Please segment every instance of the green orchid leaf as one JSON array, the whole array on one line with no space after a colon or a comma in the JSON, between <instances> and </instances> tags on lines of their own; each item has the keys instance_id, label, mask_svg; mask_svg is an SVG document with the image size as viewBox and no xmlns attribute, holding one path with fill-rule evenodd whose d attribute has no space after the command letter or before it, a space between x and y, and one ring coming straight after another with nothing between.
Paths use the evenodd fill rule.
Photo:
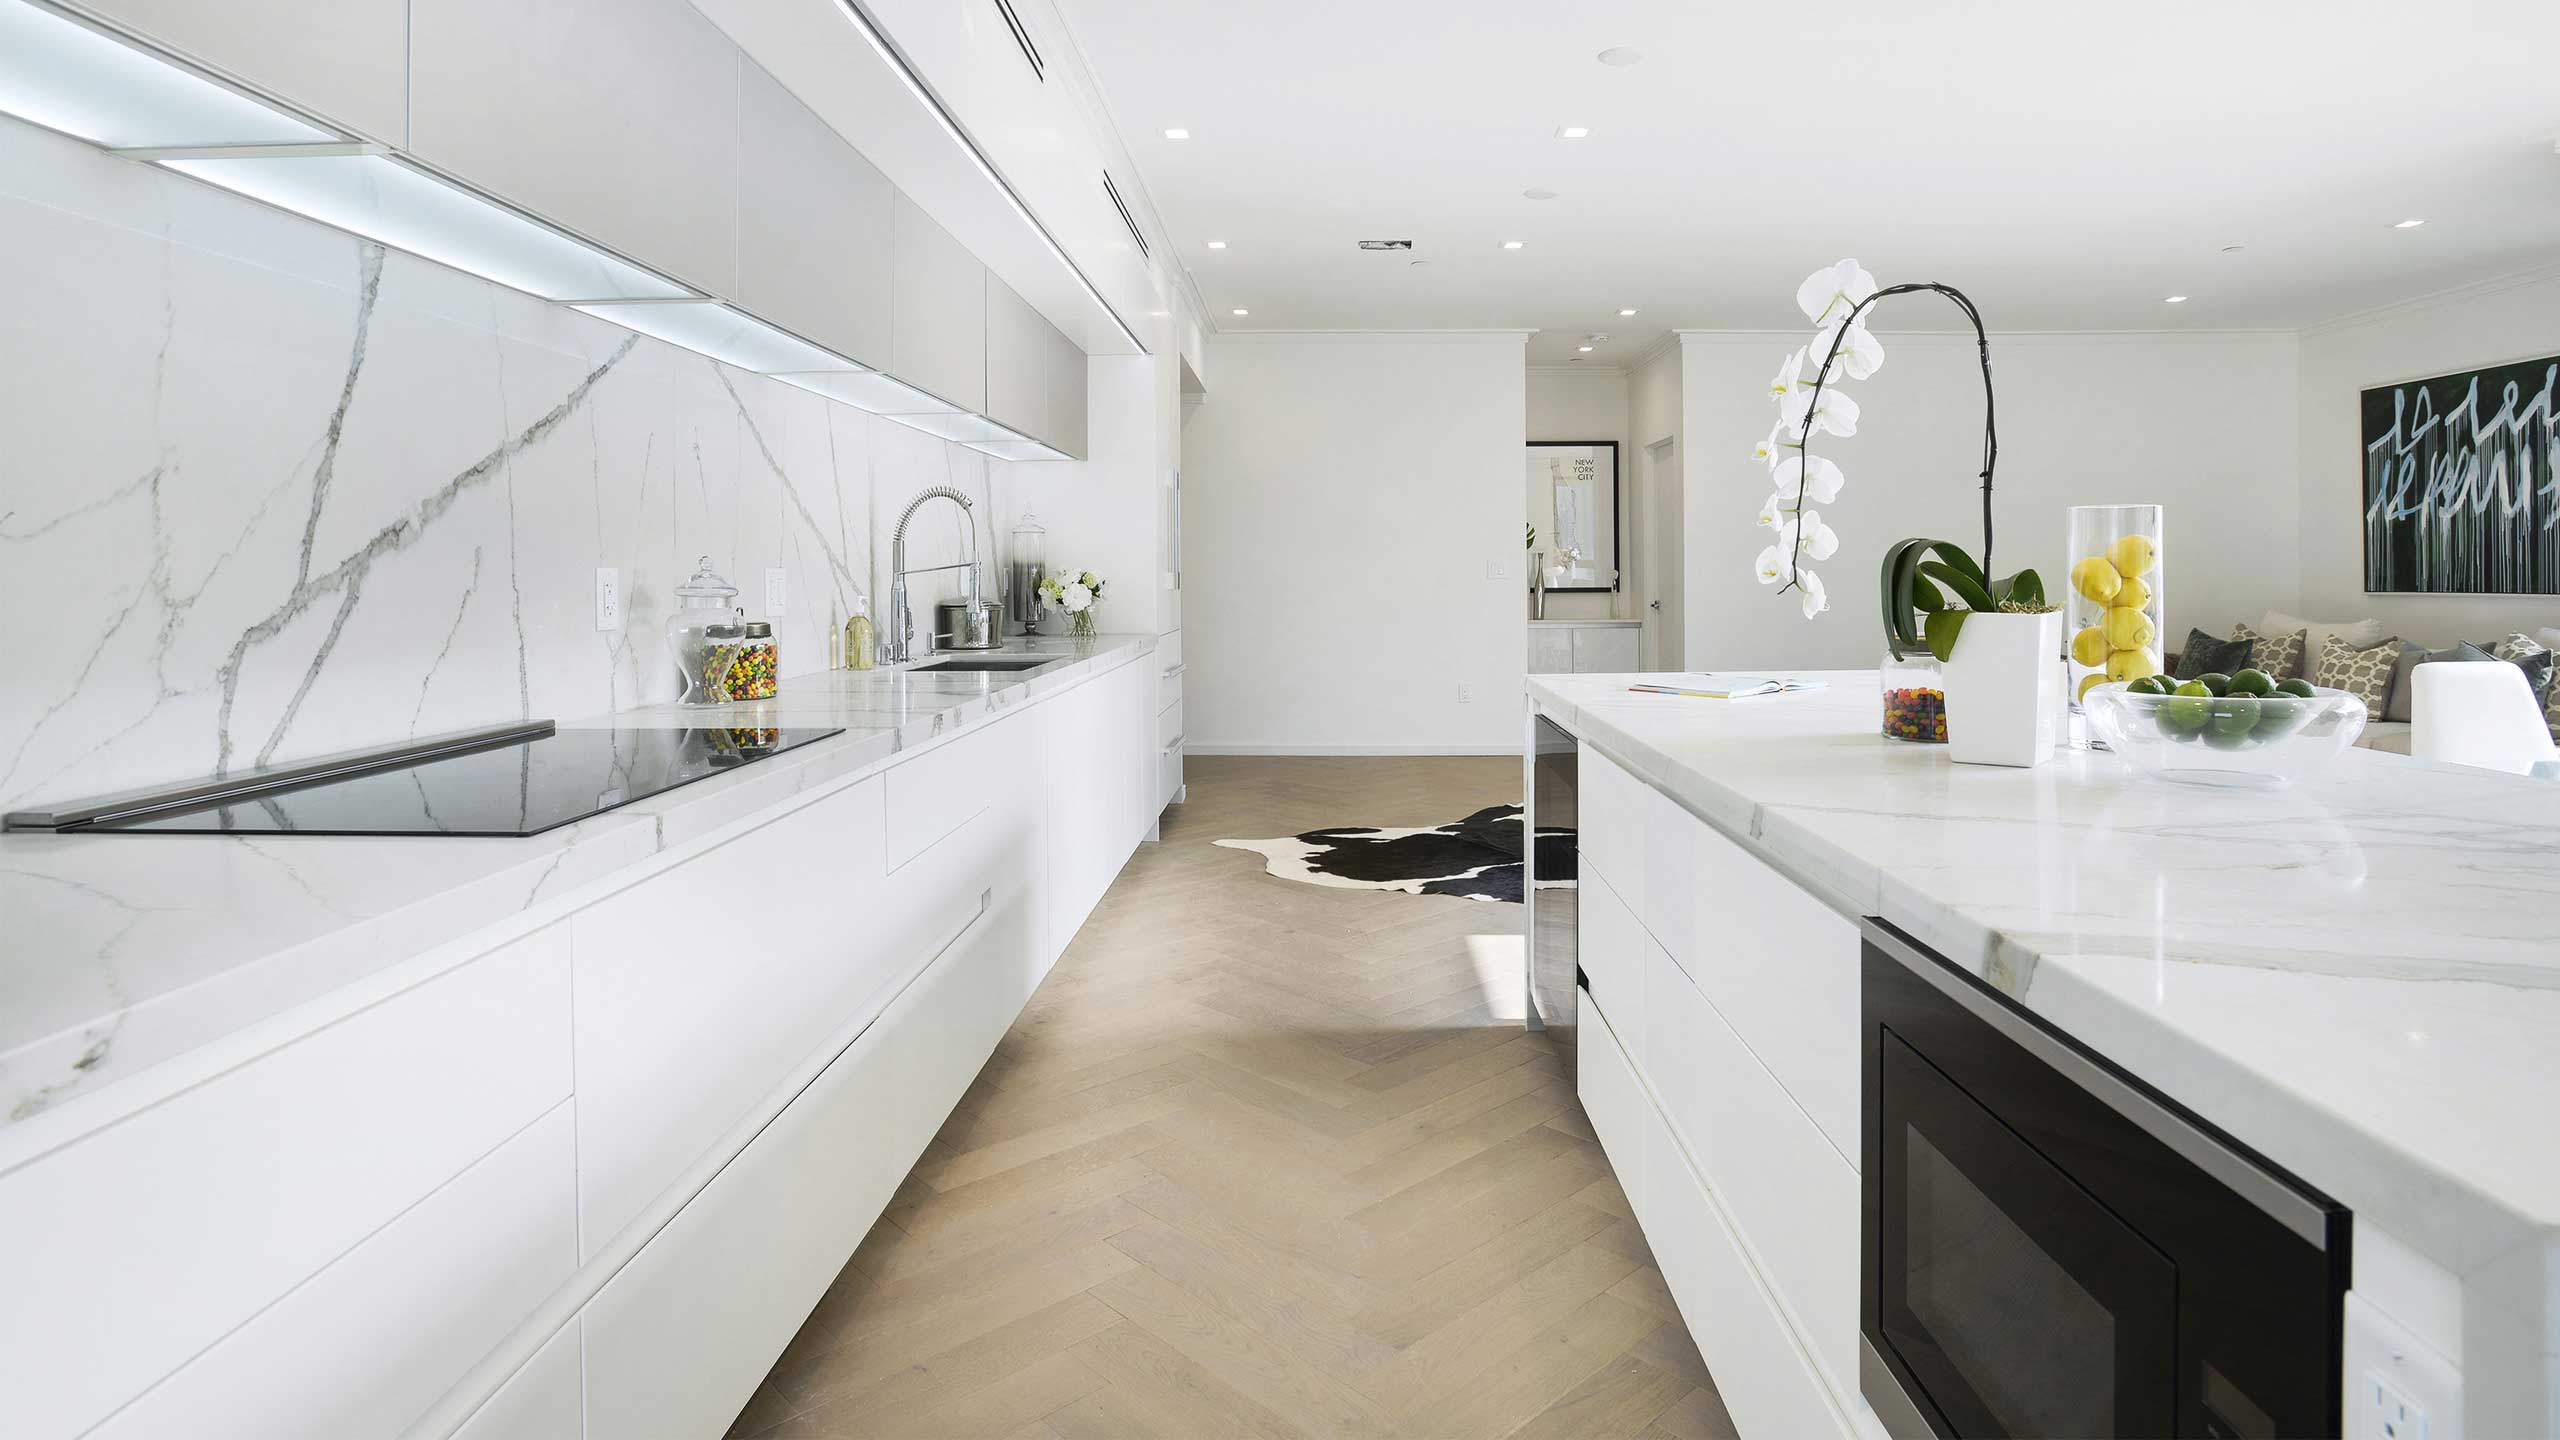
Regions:
<instances>
[{"instance_id":1,"label":"green orchid leaf","mask_svg":"<svg viewBox=\"0 0 2560 1440\"><path fill-rule=\"evenodd\" d=\"M2009 579L2010 591L2008 598L2011 602L2031 607L2042 607L2048 604L2045 588L2038 572L2031 568L2022 570Z\"/></svg>"},{"instance_id":2,"label":"green orchid leaf","mask_svg":"<svg viewBox=\"0 0 2560 1440\"><path fill-rule=\"evenodd\" d=\"M1926 616L1926 635L1928 647L1932 655L1942 663L1951 659L1961 630L1969 612L1961 610L1944 610Z\"/></svg>"},{"instance_id":3,"label":"green orchid leaf","mask_svg":"<svg viewBox=\"0 0 2560 1440\"><path fill-rule=\"evenodd\" d=\"M1983 582L1942 561L1930 560L1919 565L1920 573L1941 583L1969 608L1978 611L1995 611L1998 605Z\"/></svg>"},{"instance_id":4,"label":"green orchid leaf","mask_svg":"<svg viewBox=\"0 0 2560 1440\"><path fill-rule=\"evenodd\" d=\"M1938 557L1972 580L1978 588L1988 592L1990 585L1989 578L1981 566L1961 547L1951 542L1937 541L1932 543L1932 548Z\"/></svg>"},{"instance_id":5,"label":"green orchid leaf","mask_svg":"<svg viewBox=\"0 0 2560 1440\"><path fill-rule=\"evenodd\" d=\"M1889 648L1898 661L1924 643L1915 623L1916 587L1927 582L1918 580L1916 568L1931 542L1924 539L1907 539L1890 546L1883 561L1880 585L1882 620Z\"/></svg>"},{"instance_id":6,"label":"green orchid leaf","mask_svg":"<svg viewBox=\"0 0 2560 1440\"><path fill-rule=\"evenodd\" d=\"M1948 603L1935 584L1924 577L1915 576L1912 592L1912 601L1915 608L1924 613L1940 612L1948 608Z\"/></svg>"}]
</instances>

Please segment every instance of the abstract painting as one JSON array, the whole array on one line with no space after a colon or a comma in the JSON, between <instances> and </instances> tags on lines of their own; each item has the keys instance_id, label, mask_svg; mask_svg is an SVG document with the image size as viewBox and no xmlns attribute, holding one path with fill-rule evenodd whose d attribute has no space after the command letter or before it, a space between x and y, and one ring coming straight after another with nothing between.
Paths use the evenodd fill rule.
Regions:
<instances>
[{"instance_id":1,"label":"abstract painting","mask_svg":"<svg viewBox=\"0 0 2560 1440\"><path fill-rule=\"evenodd\" d=\"M2365 389L2361 398L2365 590L2377 593L2560 594L2560 430L2554 412L2560 405L2560 355Z\"/></svg>"}]
</instances>

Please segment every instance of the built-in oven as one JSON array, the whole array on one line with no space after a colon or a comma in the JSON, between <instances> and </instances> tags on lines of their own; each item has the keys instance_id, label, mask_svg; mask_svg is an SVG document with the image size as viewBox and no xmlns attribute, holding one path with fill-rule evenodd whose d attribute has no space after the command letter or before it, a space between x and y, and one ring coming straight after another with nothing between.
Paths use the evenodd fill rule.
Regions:
<instances>
[{"instance_id":1,"label":"built-in oven","mask_svg":"<svg viewBox=\"0 0 2560 1440\"><path fill-rule=\"evenodd\" d=\"M2348 1211L1880 920L1863 926L1862 1392L1890 1432L1903 1437L2335 1436L2341 1433L2344 1299L2349 1280Z\"/></svg>"}]
</instances>

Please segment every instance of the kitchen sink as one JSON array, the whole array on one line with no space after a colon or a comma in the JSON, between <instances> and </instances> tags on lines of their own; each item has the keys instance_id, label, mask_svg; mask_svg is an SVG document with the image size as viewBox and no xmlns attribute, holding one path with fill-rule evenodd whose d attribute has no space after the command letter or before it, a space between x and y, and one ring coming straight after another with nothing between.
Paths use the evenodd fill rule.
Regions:
<instances>
[{"instance_id":1,"label":"kitchen sink","mask_svg":"<svg viewBox=\"0 0 2560 1440\"><path fill-rule=\"evenodd\" d=\"M912 667L912 671L979 672L1020 672L1048 665L1067 657L1053 656L1029 657L970 656L956 657L921 662Z\"/></svg>"}]
</instances>

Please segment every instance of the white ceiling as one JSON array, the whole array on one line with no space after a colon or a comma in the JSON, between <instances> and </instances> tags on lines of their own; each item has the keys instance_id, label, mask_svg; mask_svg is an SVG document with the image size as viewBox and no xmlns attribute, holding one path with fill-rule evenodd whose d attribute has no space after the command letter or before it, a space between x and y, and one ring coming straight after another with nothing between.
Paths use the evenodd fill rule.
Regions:
<instances>
[{"instance_id":1,"label":"white ceiling","mask_svg":"<svg viewBox=\"0 0 2560 1440\"><path fill-rule=\"evenodd\" d=\"M1853 0L1784 4L1523 0L1059 0L1219 329L1539 328L1531 361L1563 362L1588 332L1608 332L1588 360L1623 364L1672 327L1793 327L1795 283L1815 267L1854 254L1884 281L1937 279L1970 292L1996 329L2289 329L2560 258L2560 4L2552 0L2118 0ZM1914 299L1878 327L1947 328L1953 313ZM1360 253L1361 238L1413 239L1412 255ZM1594 57L1613 45L1641 49L1642 64L1614 69ZM1590 125L1590 139L1555 139L1563 124Z\"/></svg>"}]
</instances>

